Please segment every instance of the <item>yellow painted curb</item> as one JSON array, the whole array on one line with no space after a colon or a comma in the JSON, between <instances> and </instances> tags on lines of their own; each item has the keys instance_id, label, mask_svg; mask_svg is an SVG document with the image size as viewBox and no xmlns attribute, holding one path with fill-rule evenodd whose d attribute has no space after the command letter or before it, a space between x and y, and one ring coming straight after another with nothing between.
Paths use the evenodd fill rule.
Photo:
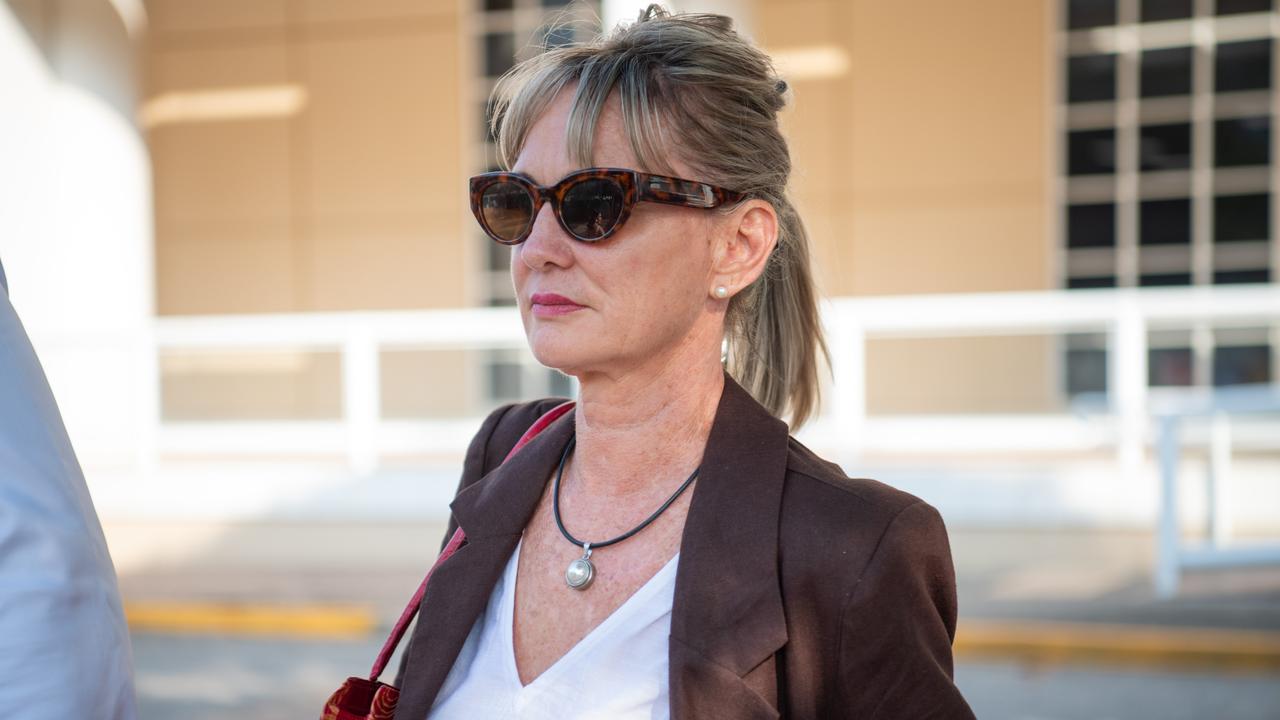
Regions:
<instances>
[{"instance_id":1,"label":"yellow painted curb","mask_svg":"<svg viewBox=\"0 0 1280 720\"><path fill-rule=\"evenodd\" d=\"M125 615L130 628L135 631L170 633L183 633L326 638L351 638L368 636L377 626L377 617L370 607L349 605L286 605L207 603L125 603Z\"/></svg>"},{"instance_id":2,"label":"yellow painted curb","mask_svg":"<svg viewBox=\"0 0 1280 720\"><path fill-rule=\"evenodd\" d=\"M957 658L993 657L1013 658L1042 663L1067 662L1153 666L1210 667L1221 669L1280 670L1280 632L1145 626L1097 623L963 620L959 624L953 648Z\"/></svg>"}]
</instances>

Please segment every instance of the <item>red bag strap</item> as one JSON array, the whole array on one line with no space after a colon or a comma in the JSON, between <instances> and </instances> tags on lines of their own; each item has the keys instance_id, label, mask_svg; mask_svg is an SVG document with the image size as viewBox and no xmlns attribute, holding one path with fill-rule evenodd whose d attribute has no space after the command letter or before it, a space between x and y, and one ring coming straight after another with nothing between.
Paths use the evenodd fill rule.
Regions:
<instances>
[{"instance_id":1,"label":"red bag strap","mask_svg":"<svg viewBox=\"0 0 1280 720\"><path fill-rule=\"evenodd\" d=\"M504 459L504 463L554 421L573 409L575 405L575 401L567 401L548 411L532 424Z\"/></svg>"},{"instance_id":2,"label":"red bag strap","mask_svg":"<svg viewBox=\"0 0 1280 720\"><path fill-rule=\"evenodd\" d=\"M435 569L456 552L466 540L465 532L459 526L438 557L401 615L375 661L369 677L371 682L376 682L385 669L413 619L419 610L429 581ZM553 408L537 419L525 432L504 459L504 463L549 425L574 407L574 401L568 401Z\"/></svg>"}]
</instances>

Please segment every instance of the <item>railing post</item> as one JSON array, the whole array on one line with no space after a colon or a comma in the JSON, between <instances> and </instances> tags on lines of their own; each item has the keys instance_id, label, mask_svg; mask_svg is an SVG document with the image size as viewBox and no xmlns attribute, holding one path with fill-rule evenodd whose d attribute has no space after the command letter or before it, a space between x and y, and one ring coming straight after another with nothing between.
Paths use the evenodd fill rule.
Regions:
<instances>
[{"instance_id":1,"label":"railing post","mask_svg":"<svg viewBox=\"0 0 1280 720\"><path fill-rule=\"evenodd\" d=\"M380 381L379 348L375 339L364 333L355 333L347 338L342 349L342 363L344 420L347 430L347 450L349 466L358 474L366 474L375 470L378 460L377 434L380 417Z\"/></svg>"},{"instance_id":2,"label":"railing post","mask_svg":"<svg viewBox=\"0 0 1280 720\"><path fill-rule=\"evenodd\" d=\"M136 347L138 362L136 368L136 380L138 384L137 411L138 433L136 437L136 464L141 478L150 480L155 474L159 459L159 436L163 419L162 396L162 373L159 355L160 351L154 326L150 324L138 339Z\"/></svg>"},{"instance_id":3,"label":"railing post","mask_svg":"<svg viewBox=\"0 0 1280 720\"><path fill-rule=\"evenodd\" d=\"M842 307L832 311L834 321L830 326L830 349L834 383L831 415L844 451L852 461L859 456L864 445L864 433L866 413L866 335L853 311Z\"/></svg>"},{"instance_id":4,"label":"railing post","mask_svg":"<svg viewBox=\"0 0 1280 720\"><path fill-rule=\"evenodd\" d=\"M1111 327L1108 358L1108 391L1112 411L1117 415L1117 457L1124 477L1131 478L1139 472L1143 461L1145 443L1147 402L1147 351L1146 324L1134 295L1126 294L1119 299L1117 315Z\"/></svg>"},{"instance_id":5,"label":"railing post","mask_svg":"<svg viewBox=\"0 0 1280 720\"><path fill-rule=\"evenodd\" d=\"M1159 513L1157 520L1155 586L1156 595L1164 600L1177 594L1180 579L1180 540L1177 493L1177 478L1180 455L1178 417L1170 415L1160 417L1159 436L1160 492Z\"/></svg>"},{"instance_id":6,"label":"railing post","mask_svg":"<svg viewBox=\"0 0 1280 720\"><path fill-rule=\"evenodd\" d=\"M1231 456L1231 433L1229 416L1223 411L1216 411L1211 418L1210 460L1207 482L1208 536L1211 547L1220 547L1226 543L1231 533L1229 491Z\"/></svg>"}]
</instances>

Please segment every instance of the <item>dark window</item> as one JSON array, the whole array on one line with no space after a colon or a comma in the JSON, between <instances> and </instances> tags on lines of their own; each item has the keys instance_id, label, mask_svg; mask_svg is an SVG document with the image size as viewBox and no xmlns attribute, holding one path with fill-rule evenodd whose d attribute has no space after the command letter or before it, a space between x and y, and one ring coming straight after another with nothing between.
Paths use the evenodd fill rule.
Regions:
<instances>
[{"instance_id":1,"label":"dark window","mask_svg":"<svg viewBox=\"0 0 1280 720\"><path fill-rule=\"evenodd\" d=\"M1191 201L1187 199L1174 199L1170 200L1149 200L1140 202L1140 244L1145 245L1184 244L1190 243L1191 227Z\"/></svg>"},{"instance_id":2,"label":"dark window","mask_svg":"<svg viewBox=\"0 0 1280 720\"><path fill-rule=\"evenodd\" d=\"M515 41L513 33L491 33L484 36L485 72L487 76L494 77L502 74L514 66L515 58Z\"/></svg>"},{"instance_id":3,"label":"dark window","mask_svg":"<svg viewBox=\"0 0 1280 720\"><path fill-rule=\"evenodd\" d=\"M1073 289L1111 288L1116 286L1116 278L1113 276L1097 276L1093 277L1076 277L1068 278L1067 283L1067 289Z\"/></svg>"},{"instance_id":4,"label":"dark window","mask_svg":"<svg viewBox=\"0 0 1280 720\"><path fill-rule=\"evenodd\" d=\"M544 47L548 49L553 48L566 46L572 44L575 38L573 26L565 25L557 25L547 29L544 35Z\"/></svg>"},{"instance_id":5,"label":"dark window","mask_svg":"<svg viewBox=\"0 0 1280 720\"><path fill-rule=\"evenodd\" d=\"M1251 241L1268 240L1270 236L1270 195L1266 194L1219 196L1214 198L1214 242Z\"/></svg>"},{"instance_id":6,"label":"dark window","mask_svg":"<svg viewBox=\"0 0 1280 720\"><path fill-rule=\"evenodd\" d=\"M1193 10L1193 0L1142 0L1141 7L1141 22L1149 22L1188 18L1192 16Z\"/></svg>"},{"instance_id":7,"label":"dark window","mask_svg":"<svg viewBox=\"0 0 1280 720\"><path fill-rule=\"evenodd\" d=\"M496 142L496 138L493 134L490 123L489 106L487 102L480 104L479 116L482 126L482 132L484 140L491 143Z\"/></svg>"},{"instance_id":8,"label":"dark window","mask_svg":"<svg viewBox=\"0 0 1280 720\"><path fill-rule=\"evenodd\" d=\"M1215 80L1215 91L1224 92L1259 89L1271 88L1271 39L1218 44L1216 49Z\"/></svg>"},{"instance_id":9,"label":"dark window","mask_svg":"<svg viewBox=\"0 0 1280 720\"><path fill-rule=\"evenodd\" d=\"M1115 131L1111 129L1093 130L1073 131L1068 134L1068 172L1072 175L1111 173L1115 171Z\"/></svg>"},{"instance_id":10,"label":"dark window","mask_svg":"<svg viewBox=\"0 0 1280 720\"><path fill-rule=\"evenodd\" d=\"M1193 356L1191 348L1160 348L1148 350L1148 385L1153 386L1190 386L1193 382L1192 368Z\"/></svg>"},{"instance_id":11,"label":"dark window","mask_svg":"<svg viewBox=\"0 0 1280 720\"><path fill-rule=\"evenodd\" d=\"M573 394L573 381L571 377L551 368L549 371L550 377L550 395L560 397L571 397Z\"/></svg>"},{"instance_id":12,"label":"dark window","mask_svg":"<svg viewBox=\"0 0 1280 720\"><path fill-rule=\"evenodd\" d=\"M486 11L503 10L509 10L513 8L514 4L514 0L482 0L482 9Z\"/></svg>"},{"instance_id":13,"label":"dark window","mask_svg":"<svg viewBox=\"0 0 1280 720\"><path fill-rule=\"evenodd\" d=\"M1189 273L1157 273L1155 274L1144 274L1139 277L1139 285L1144 287L1167 286L1174 286L1191 285L1193 276Z\"/></svg>"},{"instance_id":14,"label":"dark window","mask_svg":"<svg viewBox=\"0 0 1280 720\"><path fill-rule=\"evenodd\" d=\"M1255 117L1251 118L1228 119L1216 121L1214 143L1215 165L1219 167L1254 165L1267 165L1270 161L1270 129L1271 121L1269 117Z\"/></svg>"},{"instance_id":15,"label":"dark window","mask_svg":"<svg viewBox=\"0 0 1280 720\"><path fill-rule=\"evenodd\" d=\"M1141 55L1140 80L1140 93L1142 97L1185 95L1191 93L1192 77L1193 48L1186 47L1143 51Z\"/></svg>"},{"instance_id":16,"label":"dark window","mask_svg":"<svg viewBox=\"0 0 1280 720\"><path fill-rule=\"evenodd\" d=\"M1148 171L1190 168L1191 162L1191 126L1187 123L1143 126L1140 131L1140 143L1139 152L1141 171Z\"/></svg>"},{"instance_id":17,"label":"dark window","mask_svg":"<svg viewBox=\"0 0 1280 720\"><path fill-rule=\"evenodd\" d=\"M520 364L507 361L497 361L489 363L488 368L490 396L495 399L519 399L521 395L521 379L523 370Z\"/></svg>"},{"instance_id":18,"label":"dark window","mask_svg":"<svg viewBox=\"0 0 1280 720\"><path fill-rule=\"evenodd\" d=\"M1219 346L1214 349L1214 358L1213 381L1215 386L1266 383L1271 382L1270 361L1270 347L1266 345L1254 345L1252 346Z\"/></svg>"},{"instance_id":19,"label":"dark window","mask_svg":"<svg viewBox=\"0 0 1280 720\"><path fill-rule=\"evenodd\" d=\"M1106 350L1098 349L1073 349L1066 352L1066 384L1068 394L1074 394L1093 392L1105 392L1107 388L1107 357Z\"/></svg>"},{"instance_id":20,"label":"dark window","mask_svg":"<svg viewBox=\"0 0 1280 720\"><path fill-rule=\"evenodd\" d=\"M1273 0L1217 0L1217 14L1221 15L1241 13L1262 12L1267 12L1271 10L1273 5Z\"/></svg>"},{"instance_id":21,"label":"dark window","mask_svg":"<svg viewBox=\"0 0 1280 720\"><path fill-rule=\"evenodd\" d=\"M482 237L487 246L487 266L490 271L502 271L504 272L509 270L512 251L510 246L506 246L492 241L487 235Z\"/></svg>"},{"instance_id":22,"label":"dark window","mask_svg":"<svg viewBox=\"0 0 1280 720\"><path fill-rule=\"evenodd\" d=\"M1116 54L1076 56L1068 59L1067 73L1068 99L1070 103L1114 100L1115 94Z\"/></svg>"},{"instance_id":23,"label":"dark window","mask_svg":"<svg viewBox=\"0 0 1280 720\"><path fill-rule=\"evenodd\" d=\"M1072 248L1095 247L1109 247L1115 245L1115 206L1112 202L1101 204L1070 205L1067 210L1067 246Z\"/></svg>"},{"instance_id":24,"label":"dark window","mask_svg":"<svg viewBox=\"0 0 1280 720\"><path fill-rule=\"evenodd\" d=\"M1218 271L1214 273L1214 284L1237 284L1270 283L1270 271L1266 269L1259 269L1257 270L1248 270Z\"/></svg>"},{"instance_id":25,"label":"dark window","mask_svg":"<svg viewBox=\"0 0 1280 720\"><path fill-rule=\"evenodd\" d=\"M1068 7L1068 28L1072 30L1095 27L1112 25L1116 24L1116 0L1069 0Z\"/></svg>"}]
</instances>

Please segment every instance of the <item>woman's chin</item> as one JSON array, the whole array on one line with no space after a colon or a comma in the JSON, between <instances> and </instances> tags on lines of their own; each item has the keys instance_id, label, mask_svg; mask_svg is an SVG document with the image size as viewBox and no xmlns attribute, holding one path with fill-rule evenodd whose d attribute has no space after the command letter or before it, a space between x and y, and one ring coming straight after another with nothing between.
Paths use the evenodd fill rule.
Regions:
<instances>
[{"instance_id":1,"label":"woman's chin","mask_svg":"<svg viewBox=\"0 0 1280 720\"><path fill-rule=\"evenodd\" d=\"M576 343L565 336L549 337L536 333L530 339L530 349L535 359L544 366L558 370L567 375L576 375L588 360L585 343Z\"/></svg>"}]
</instances>

